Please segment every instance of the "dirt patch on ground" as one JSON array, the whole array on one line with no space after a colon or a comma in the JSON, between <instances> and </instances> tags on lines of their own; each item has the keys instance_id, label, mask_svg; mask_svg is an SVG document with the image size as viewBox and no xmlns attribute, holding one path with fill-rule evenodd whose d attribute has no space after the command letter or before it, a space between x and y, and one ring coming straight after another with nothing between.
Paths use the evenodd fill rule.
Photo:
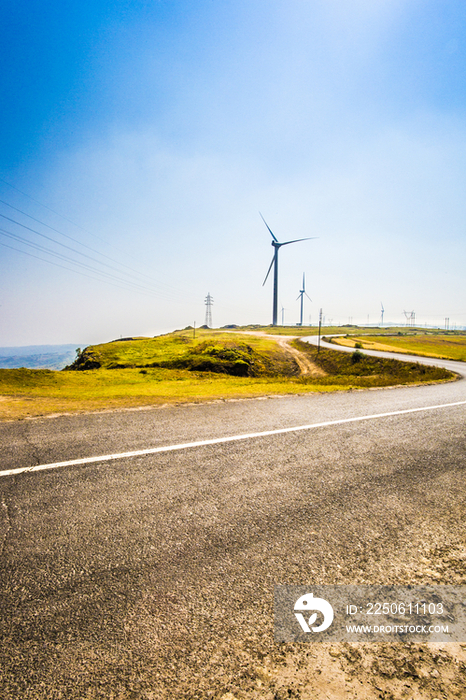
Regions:
<instances>
[{"instance_id":1,"label":"dirt patch on ground","mask_svg":"<svg viewBox=\"0 0 466 700\"><path fill-rule=\"evenodd\" d=\"M284 645L267 659L265 664L256 667L255 690L244 693L240 690L220 696L220 700L243 700L247 699L276 700L452 700L466 698L466 643L420 644L396 642L392 643L356 643L293 645ZM391 582L400 585L417 584L462 585L466 584L466 545L461 542L424 550L415 563L399 568Z\"/></svg>"},{"instance_id":2,"label":"dirt patch on ground","mask_svg":"<svg viewBox=\"0 0 466 700\"><path fill-rule=\"evenodd\" d=\"M313 377L322 377L327 375L327 373L310 360L306 355L297 349L290 345L289 341L294 340L294 336L282 336L277 338L278 344L282 347L283 351L293 356L297 363L301 371L301 375Z\"/></svg>"},{"instance_id":3,"label":"dirt patch on ground","mask_svg":"<svg viewBox=\"0 0 466 700\"><path fill-rule=\"evenodd\" d=\"M277 342L285 354L292 356L298 365L302 376L315 377L320 377L327 376L327 373L310 360L304 353L293 347L290 343L290 341L295 340L297 336L275 336L259 331L241 331L245 334L266 337Z\"/></svg>"},{"instance_id":4,"label":"dirt patch on ground","mask_svg":"<svg viewBox=\"0 0 466 700\"><path fill-rule=\"evenodd\" d=\"M318 645L311 645L307 654L288 654L284 660L284 667L278 671L262 670L262 676L274 684L273 690L247 696L273 700L283 700L290 698L305 700L399 700L427 700L464 698L466 691L466 645L449 644L445 645L360 644ZM241 696L232 695L240 700Z\"/></svg>"},{"instance_id":5,"label":"dirt patch on ground","mask_svg":"<svg viewBox=\"0 0 466 700\"><path fill-rule=\"evenodd\" d=\"M243 634L232 633L227 636L212 636L212 628L216 627L223 611L216 609L210 612L203 643L190 647L185 633L180 635L178 652L167 658L160 668L160 684L155 680L152 691L134 697L146 700L263 700L460 700L466 698L466 644L389 642L379 643L332 643L276 644L271 636L271 626L243 628ZM388 583L402 585L419 583L460 585L466 583L466 548L464 542L456 542L449 545L423 549L407 564L390 572ZM192 629L192 622L185 619L186 629ZM264 617L264 623L270 617L270 610ZM385 569L388 562L383 561L379 564Z\"/></svg>"}]
</instances>

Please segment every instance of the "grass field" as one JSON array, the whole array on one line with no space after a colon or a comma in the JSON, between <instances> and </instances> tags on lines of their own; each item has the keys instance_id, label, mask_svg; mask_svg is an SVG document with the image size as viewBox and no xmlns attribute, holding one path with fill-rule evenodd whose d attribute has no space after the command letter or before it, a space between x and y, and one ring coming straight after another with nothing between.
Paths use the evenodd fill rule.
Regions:
<instances>
[{"instance_id":1,"label":"grass field","mask_svg":"<svg viewBox=\"0 0 466 700\"><path fill-rule=\"evenodd\" d=\"M419 365L368 359L331 351L321 351L318 356L314 348L297 340L290 349L282 337L274 338L254 328L248 332L260 335L249 335L238 332L198 330L195 338L192 330L179 331L164 336L120 340L86 348L71 368L61 371L22 369L0 369L0 419L7 420L61 413L134 408L191 402L248 398L269 395L335 391L398 384L441 381L452 377L448 373ZM307 358L308 364L318 371L304 376L296 360L296 352Z\"/></svg>"},{"instance_id":2,"label":"grass field","mask_svg":"<svg viewBox=\"0 0 466 700\"><path fill-rule=\"evenodd\" d=\"M334 338L333 343L354 347L359 342L364 349L370 349L405 353L438 358L466 361L466 334L459 334L421 333L406 333L402 335L356 335L346 338Z\"/></svg>"}]
</instances>

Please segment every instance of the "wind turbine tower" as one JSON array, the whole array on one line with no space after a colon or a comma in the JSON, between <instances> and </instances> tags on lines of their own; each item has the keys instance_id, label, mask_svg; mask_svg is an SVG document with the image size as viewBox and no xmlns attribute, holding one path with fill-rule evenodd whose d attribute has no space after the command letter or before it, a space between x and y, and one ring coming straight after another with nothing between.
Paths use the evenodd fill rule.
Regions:
<instances>
[{"instance_id":1,"label":"wind turbine tower","mask_svg":"<svg viewBox=\"0 0 466 700\"><path fill-rule=\"evenodd\" d=\"M311 240L312 238L295 239L295 240L280 243L269 227L261 213L259 212L262 219L273 239L271 244L274 248L274 255L263 284L264 287L272 267L274 267L274 278L273 301L273 324L274 326L278 325L278 251L282 246L305 240Z\"/></svg>"},{"instance_id":2,"label":"wind turbine tower","mask_svg":"<svg viewBox=\"0 0 466 700\"><path fill-rule=\"evenodd\" d=\"M300 317L300 321L299 325L303 327L303 299L305 294L311 302L312 301L308 295L305 290L305 273L303 273L303 277L302 290L300 290L300 293L296 300L301 299Z\"/></svg>"},{"instance_id":3,"label":"wind turbine tower","mask_svg":"<svg viewBox=\"0 0 466 700\"><path fill-rule=\"evenodd\" d=\"M383 304L381 301L381 325L383 328L383 323L384 309Z\"/></svg>"}]
</instances>

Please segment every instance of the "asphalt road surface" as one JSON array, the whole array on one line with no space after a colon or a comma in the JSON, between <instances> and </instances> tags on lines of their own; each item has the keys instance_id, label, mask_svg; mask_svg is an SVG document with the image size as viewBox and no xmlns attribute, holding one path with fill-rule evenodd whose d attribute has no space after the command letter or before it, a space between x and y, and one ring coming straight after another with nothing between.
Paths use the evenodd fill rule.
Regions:
<instances>
[{"instance_id":1,"label":"asphalt road surface","mask_svg":"<svg viewBox=\"0 0 466 700\"><path fill-rule=\"evenodd\" d=\"M466 382L462 379L440 385L269 398L19 421L0 424L0 604L1 610L0 697L5 700L111 698L163 699L202 698L383 698L407 678L369 669L350 651L332 651L334 677L342 674L342 684L329 695L316 678L326 668L317 651L277 647L273 641L273 589L275 584L465 583L466 411ZM427 679L410 674L405 697L466 697L464 661L445 652L443 667ZM463 375L465 364L437 361ZM297 666L290 675L285 672L287 659Z\"/></svg>"}]
</instances>

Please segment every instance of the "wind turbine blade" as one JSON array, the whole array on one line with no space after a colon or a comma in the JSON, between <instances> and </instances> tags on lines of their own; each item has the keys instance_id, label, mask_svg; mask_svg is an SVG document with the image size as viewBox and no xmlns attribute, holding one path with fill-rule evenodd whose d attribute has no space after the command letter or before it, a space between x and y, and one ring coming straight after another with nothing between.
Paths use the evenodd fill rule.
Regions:
<instances>
[{"instance_id":1,"label":"wind turbine blade","mask_svg":"<svg viewBox=\"0 0 466 700\"><path fill-rule=\"evenodd\" d=\"M273 265L275 259L275 255L272 259L272 260L265 278L262 286L264 286L266 282Z\"/></svg>"},{"instance_id":2,"label":"wind turbine blade","mask_svg":"<svg viewBox=\"0 0 466 700\"><path fill-rule=\"evenodd\" d=\"M308 299L312 302L312 300L306 292L305 293Z\"/></svg>"},{"instance_id":3,"label":"wind turbine blade","mask_svg":"<svg viewBox=\"0 0 466 700\"><path fill-rule=\"evenodd\" d=\"M260 211L259 213L263 221L270 233L273 239L278 243L278 240L271 230L261 213Z\"/></svg>"},{"instance_id":4,"label":"wind turbine blade","mask_svg":"<svg viewBox=\"0 0 466 700\"><path fill-rule=\"evenodd\" d=\"M307 240L312 240L318 237L312 237L313 238L294 239L296 240L289 241L282 243L278 244L281 246Z\"/></svg>"},{"instance_id":5,"label":"wind turbine blade","mask_svg":"<svg viewBox=\"0 0 466 700\"><path fill-rule=\"evenodd\" d=\"M296 299L297 300L301 298L302 294L300 293Z\"/></svg>"}]
</instances>

